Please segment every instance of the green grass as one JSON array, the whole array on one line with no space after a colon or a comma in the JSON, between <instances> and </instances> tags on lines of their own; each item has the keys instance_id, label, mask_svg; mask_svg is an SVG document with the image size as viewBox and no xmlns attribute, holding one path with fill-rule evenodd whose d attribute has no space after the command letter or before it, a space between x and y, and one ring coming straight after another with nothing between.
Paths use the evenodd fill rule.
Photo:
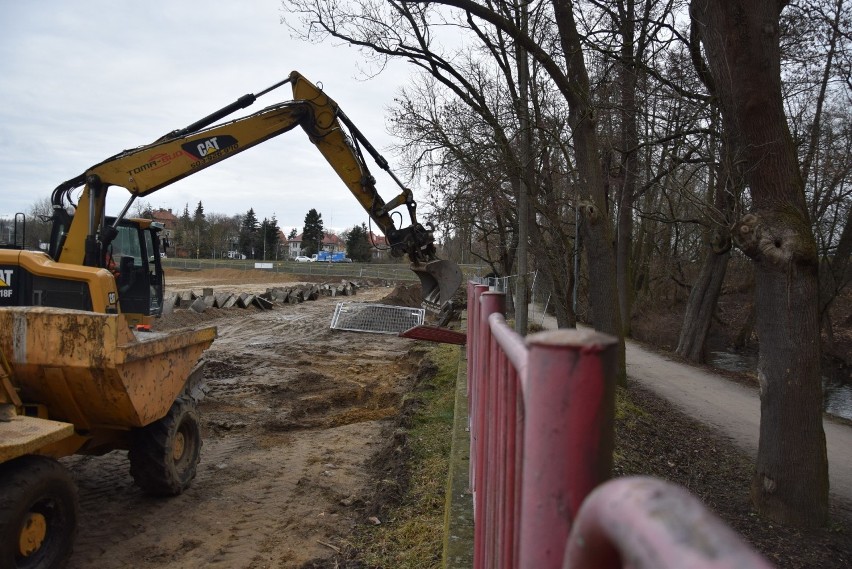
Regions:
<instances>
[{"instance_id":1,"label":"green grass","mask_svg":"<svg viewBox=\"0 0 852 569\"><path fill-rule=\"evenodd\" d=\"M632 425L640 418L647 414L642 408L631 401L626 389L618 387L615 394L615 420L626 420Z\"/></svg>"},{"instance_id":2,"label":"green grass","mask_svg":"<svg viewBox=\"0 0 852 569\"><path fill-rule=\"evenodd\" d=\"M407 438L410 454L408 465L409 483L401 501L383 514L380 525L368 527L355 535L353 545L359 552L358 557L366 567L374 568L423 569L441 566L446 488L450 452L456 377L459 360L458 346L436 344L428 349L428 357L438 367L435 376L421 384L410 396L418 400Z\"/></svg>"}]
</instances>

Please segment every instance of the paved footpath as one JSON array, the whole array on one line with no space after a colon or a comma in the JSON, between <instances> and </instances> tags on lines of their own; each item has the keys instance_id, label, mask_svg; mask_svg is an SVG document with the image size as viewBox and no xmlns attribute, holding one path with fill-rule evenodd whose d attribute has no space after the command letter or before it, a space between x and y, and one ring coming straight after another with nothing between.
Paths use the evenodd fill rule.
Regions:
<instances>
[{"instance_id":1,"label":"paved footpath","mask_svg":"<svg viewBox=\"0 0 852 569\"><path fill-rule=\"evenodd\" d=\"M627 368L628 378L636 381L669 401L682 412L725 433L739 446L753 455L757 453L760 413L760 403L757 389L744 386L703 370L668 359L644 348L636 342L627 341ZM823 422L826 437L829 466L830 492L848 503L852 503L852 428L825 418Z\"/></svg>"},{"instance_id":2,"label":"paved footpath","mask_svg":"<svg viewBox=\"0 0 852 569\"><path fill-rule=\"evenodd\" d=\"M628 378L651 390L668 401L685 414L715 428L752 456L756 456L759 434L760 406L757 388L747 387L705 370L674 361L642 347L639 343L628 340L626 344L627 373ZM823 423L826 436L829 470L830 492L833 498L839 498L845 503L844 507L852 509L852 427L825 418ZM545 317L542 323L545 328L556 328L555 318Z\"/></svg>"}]
</instances>

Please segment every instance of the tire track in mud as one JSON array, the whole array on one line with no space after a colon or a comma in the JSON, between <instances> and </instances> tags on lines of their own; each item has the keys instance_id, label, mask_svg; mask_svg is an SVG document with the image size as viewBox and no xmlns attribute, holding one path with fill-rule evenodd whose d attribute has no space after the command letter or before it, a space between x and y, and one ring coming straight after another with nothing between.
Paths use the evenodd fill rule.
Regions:
<instances>
[{"instance_id":1,"label":"tire track in mud","mask_svg":"<svg viewBox=\"0 0 852 569\"><path fill-rule=\"evenodd\" d=\"M376 485L367 463L387 444L387 430L413 380L416 364L409 353L412 343L392 336L336 332L328 328L335 301L322 300L278 308L268 312L241 311L217 316L219 337L205 355L207 396L199 405L204 443L196 479L186 493L171 499L148 498L133 484L125 452L117 451L101 457L73 457L66 460L80 487L81 520L76 547L68 568L214 568L297 567L312 559L328 557L331 551L326 544L338 545L355 525L366 523L360 508Z\"/></svg>"}]
</instances>

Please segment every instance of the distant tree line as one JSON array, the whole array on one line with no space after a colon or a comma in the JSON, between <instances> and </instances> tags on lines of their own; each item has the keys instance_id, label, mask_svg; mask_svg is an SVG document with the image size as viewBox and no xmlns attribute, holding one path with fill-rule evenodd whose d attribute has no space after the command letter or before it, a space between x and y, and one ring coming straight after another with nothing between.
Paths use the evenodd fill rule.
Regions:
<instances>
[{"instance_id":1,"label":"distant tree line","mask_svg":"<svg viewBox=\"0 0 852 569\"><path fill-rule=\"evenodd\" d=\"M234 254L243 256L247 259L270 260L286 259L289 253L275 214L259 221L253 207L244 214L228 215L206 212L200 200L191 213L187 203L178 218L171 239L163 239L167 255L194 258L224 258ZM50 240L52 206L49 197L35 201L26 213L26 227L18 227L18 241L23 243L26 248L39 249ZM318 252L326 235L321 214L313 208L306 214L302 231L302 254L312 255ZM343 232L340 237L346 242L347 256L355 261L368 262L373 259L366 229L363 223ZM14 219L0 219L0 242L12 241L15 235ZM130 216L152 219L155 211L148 202L140 200L132 210ZM285 239L292 240L298 236L298 229L293 227Z\"/></svg>"}]
</instances>

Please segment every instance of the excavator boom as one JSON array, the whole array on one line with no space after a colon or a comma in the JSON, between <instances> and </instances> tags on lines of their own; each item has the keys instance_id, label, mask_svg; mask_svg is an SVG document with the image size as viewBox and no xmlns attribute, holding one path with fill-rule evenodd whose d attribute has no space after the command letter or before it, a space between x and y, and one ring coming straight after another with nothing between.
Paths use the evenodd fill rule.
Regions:
<instances>
[{"instance_id":1,"label":"excavator boom","mask_svg":"<svg viewBox=\"0 0 852 569\"><path fill-rule=\"evenodd\" d=\"M54 232L56 236L51 245L51 256L62 263L105 267L105 254L113 234L104 224L104 208L108 187L117 186L126 188L131 194L125 209L113 223L113 230L136 198L148 195L179 180L299 126L303 129L371 219L385 235L393 256L408 255L412 269L422 282L424 305L432 310L439 310L452 296L461 282L461 272L456 264L436 257L433 233L418 222L413 194L390 170L388 164L332 99L295 70L284 80L256 95L245 95L229 105L184 128L170 132L152 143L116 154L57 187L52 198L55 211L64 211L76 189L83 187L75 206L75 214L66 231ZM274 104L247 116L215 124L234 112L250 105L259 96L287 83L292 85L294 100ZM380 167L387 172L400 188L401 192L386 203L379 194L361 150L366 150ZM397 228L391 216L391 211L403 205L407 208L410 225Z\"/></svg>"}]
</instances>

